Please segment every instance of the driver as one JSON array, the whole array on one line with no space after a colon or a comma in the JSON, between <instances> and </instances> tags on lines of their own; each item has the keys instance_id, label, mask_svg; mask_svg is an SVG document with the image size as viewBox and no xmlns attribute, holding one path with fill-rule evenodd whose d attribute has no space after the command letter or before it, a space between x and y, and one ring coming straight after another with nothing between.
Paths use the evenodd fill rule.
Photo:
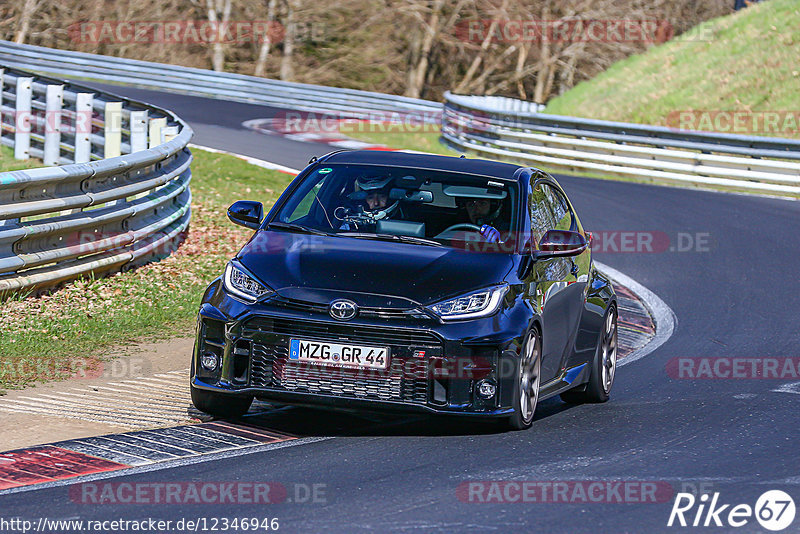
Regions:
<instances>
[{"instance_id":1,"label":"driver","mask_svg":"<svg viewBox=\"0 0 800 534\"><path fill-rule=\"evenodd\" d=\"M365 191L366 195L364 199L365 209L372 212L385 208L388 202L388 192L386 187L380 188L371 188L372 184L366 186L356 183L361 189Z\"/></svg>"},{"instance_id":2,"label":"driver","mask_svg":"<svg viewBox=\"0 0 800 534\"><path fill-rule=\"evenodd\" d=\"M499 225L499 218L502 207L502 200L477 197L462 197L459 201L459 205L465 208L471 224L478 226L480 234L489 242L494 243L499 243L501 239L500 231L495 227Z\"/></svg>"},{"instance_id":3,"label":"driver","mask_svg":"<svg viewBox=\"0 0 800 534\"><path fill-rule=\"evenodd\" d=\"M358 202L358 211L350 213L345 219L342 229L350 229L354 226L376 224L378 220L390 218L399 209L399 200L389 205L389 193L392 181L392 176L367 176L356 178L354 185L354 191L348 197Z\"/></svg>"}]
</instances>

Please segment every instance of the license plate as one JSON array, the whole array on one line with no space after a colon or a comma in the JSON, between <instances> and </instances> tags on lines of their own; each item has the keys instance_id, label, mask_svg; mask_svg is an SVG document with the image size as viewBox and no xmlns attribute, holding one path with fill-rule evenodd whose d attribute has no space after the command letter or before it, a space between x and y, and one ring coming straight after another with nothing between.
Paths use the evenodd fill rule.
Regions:
<instances>
[{"instance_id":1,"label":"license plate","mask_svg":"<svg viewBox=\"0 0 800 534\"><path fill-rule=\"evenodd\" d=\"M390 355L389 349L385 347L380 347L333 343L309 340L291 339L290 343L289 360L308 362L323 365L338 367L353 368L386 369Z\"/></svg>"}]
</instances>

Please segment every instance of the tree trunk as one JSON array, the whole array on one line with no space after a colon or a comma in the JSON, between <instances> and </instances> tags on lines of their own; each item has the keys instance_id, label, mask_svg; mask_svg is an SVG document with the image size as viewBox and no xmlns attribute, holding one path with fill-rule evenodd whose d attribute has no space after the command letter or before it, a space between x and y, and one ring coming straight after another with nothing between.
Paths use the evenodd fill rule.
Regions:
<instances>
[{"instance_id":1,"label":"tree trunk","mask_svg":"<svg viewBox=\"0 0 800 534\"><path fill-rule=\"evenodd\" d=\"M268 58L272 41L273 29L275 17L275 11L277 4L277 0L269 0L267 20L267 31L262 44L260 48L258 57L256 63L254 74L256 76L263 76L266 69L266 62Z\"/></svg>"},{"instance_id":2,"label":"tree trunk","mask_svg":"<svg viewBox=\"0 0 800 534\"><path fill-rule=\"evenodd\" d=\"M469 86L483 59L483 57L490 45L494 34L502 16L505 12L508 4L508 0L503 0L497 16L493 20L477 54L470 65L467 72L461 81L456 87L453 93L462 93Z\"/></svg>"},{"instance_id":3,"label":"tree trunk","mask_svg":"<svg viewBox=\"0 0 800 534\"><path fill-rule=\"evenodd\" d=\"M435 38L438 31L440 15L445 0L434 0L430 17L425 29L419 56L419 60L414 70L410 80L411 83L406 92L407 95L419 99L428 69L430 52Z\"/></svg>"},{"instance_id":4,"label":"tree trunk","mask_svg":"<svg viewBox=\"0 0 800 534\"><path fill-rule=\"evenodd\" d=\"M280 69L280 80L289 81L293 80L294 76L293 60L294 44L296 30L294 20L295 15L298 5L298 0L287 0L287 11L284 40L283 52Z\"/></svg>"},{"instance_id":5,"label":"tree trunk","mask_svg":"<svg viewBox=\"0 0 800 534\"><path fill-rule=\"evenodd\" d=\"M225 52L225 48L221 40L225 33L225 28L229 21L232 4L232 0L207 0L208 21L218 30L214 33L216 37L212 45L212 70L220 72L224 70Z\"/></svg>"},{"instance_id":6,"label":"tree trunk","mask_svg":"<svg viewBox=\"0 0 800 534\"><path fill-rule=\"evenodd\" d=\"M515 75L517 78L517 91L520 99L527 100L527 95L524 86L524 82L522 73L528 54L528 46L524 45L520 46L520 47L515 70Z\"/></svg>"},{"instance_id":7,"label":"tree trunk","mask_svg":"<svg viewBox=\"0 0 800 534\"><path fill-rule=\"evenodd\" d=\"M544 103L543 100L548 78L551 72L554 68L549 38L543 38L539 58L540 68L537 75L534 90L533 100L540 104ZM544 16L543 18L548 24L550 13L549 6L545 5L543 12Z\"/></svg>"},{"instance_id":8,"label":"tree trunk","mask_svg":"<svg viewBox=\"0 0 800 534\"><path fill-rule=\"evenodd\" d=\"M15 43L24 44L30 30L30 22L38 6L37 0L25 0L25 1L14 41Z\"/></svg>"}]
</instances>

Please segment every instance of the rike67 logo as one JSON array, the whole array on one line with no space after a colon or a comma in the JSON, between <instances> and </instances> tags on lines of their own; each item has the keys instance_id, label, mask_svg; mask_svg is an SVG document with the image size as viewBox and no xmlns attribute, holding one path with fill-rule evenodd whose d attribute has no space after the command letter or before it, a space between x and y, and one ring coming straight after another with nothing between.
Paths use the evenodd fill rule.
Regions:
<instances>
[{"instance_id":1,"label":"rike67 logo","mask_svg":"<svg viewBox=\"0 0 800 534\"><path fill-rule=\"evenodd\" d=\"M743 503L734 505L720 502L720 495L717 491L711 496L705 493L697 497L690 493L677 493L668 521L666 526L697 527L729 527L738 528L746 525L754 519L759 523L762 528L772 531L782 531L793 523L796 511L794 501L791 496L780 490L770 490L762 494L757 500L754 506Z\"/></svg>"}]
</instances>

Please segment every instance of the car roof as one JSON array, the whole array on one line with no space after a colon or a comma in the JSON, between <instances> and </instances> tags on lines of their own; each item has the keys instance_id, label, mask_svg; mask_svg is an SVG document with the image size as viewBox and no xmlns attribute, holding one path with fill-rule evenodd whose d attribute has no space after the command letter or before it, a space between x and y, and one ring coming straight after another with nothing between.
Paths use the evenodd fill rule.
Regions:
<instances>
[{"instance_id":1,"label":"car roof","mask_svg":"<svg viewBox=\"0 0 800 534\"><path fill-rule=\"evenodd\" d=\"M418 153L395 151L358 150L346 150L337 152L324 156L321 160L327 163L356 164L367 164L417 168L441 171L457 172L507 180L517 181L516 171L525 167L512 164L480 159L466 158Z\"/></svg>"}]
</instances>

